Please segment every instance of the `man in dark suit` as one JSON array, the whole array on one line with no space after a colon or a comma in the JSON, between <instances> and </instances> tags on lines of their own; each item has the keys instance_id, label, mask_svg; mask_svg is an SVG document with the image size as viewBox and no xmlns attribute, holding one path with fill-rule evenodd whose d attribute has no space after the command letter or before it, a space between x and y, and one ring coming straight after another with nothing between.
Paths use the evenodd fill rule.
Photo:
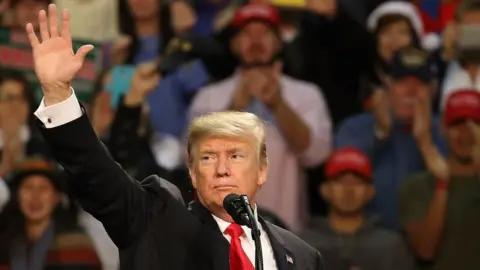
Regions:
<instances>
[{"instance_id":1,"label":"man in dark suit","mask_svg":"<svg viewBox=\"0 0 480 270\"><path fill-rule=\"evenodd\" d=\"M72 79L81 67L86 54L94 47L90 45L82 46L74 55L69 29L69 15L65 9L62 13L62 29L59 33L55 5L49 5L49 19L45 11L39 12L41 43L37 37L31 24L26 28L33 49L36 74L43 86L44 98L36 113L44 138L51 148L57 160L71 177L75 195L84 209L102 222L109 235L120 250L121 268L130 270L169 269L242 270L253 269L255 248L248 228L235 223L222 206L223 198L230 193L246 193L255 207L255 193L265 182L268 166L265 142L265 132L262 122L254 114L234 112L217 113L198 118L190 127L188 150L189 154L189 168L193 184L197 191L198 199L187 209L181 200L178 188L155 176L148 177L140 183L125 173L115 162L96 136L70 85ZM291 233L270 224L257 215L261 228L261 241L265 269L294 270L319 270L323 268L320 254Z\"/></svg>"}]
</instances>

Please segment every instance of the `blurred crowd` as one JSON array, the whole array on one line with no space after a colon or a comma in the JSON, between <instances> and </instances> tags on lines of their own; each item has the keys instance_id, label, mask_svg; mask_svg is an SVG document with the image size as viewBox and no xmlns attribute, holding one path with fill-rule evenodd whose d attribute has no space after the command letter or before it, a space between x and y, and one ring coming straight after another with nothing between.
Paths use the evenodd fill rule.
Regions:
<instances>
[{"instance_id":1,"label":"blurred crowd","mask_svg":"<svg viewBox=\"0 0 480 270\"><path fill-rule=\"evenodd\" d=\"M0 0L0 270L79 269L119 269L118 251L99 222L80 208L70 195L69 174L56 164L41 137L33 113L40 103L39 86L32 74L31 48L25 46L24 25L37 21L38 11L52 3L70 10L72 36L78 44L92 43L96 47L73 86L92 122L94 129L114 158L127 172L139 180L155 173L178 186L186 203L196 199L189 177L185 136L189 121L193 118L210 112L236 110L252 112L265 120L269 161L268 179L257 198L260 214L275 224L292 231L321 252L327 270L408 270L412 269L465 270L480 268L480 0L423 0L401 1L369 0L70 0Z\"/></svg>"}]
</instances>

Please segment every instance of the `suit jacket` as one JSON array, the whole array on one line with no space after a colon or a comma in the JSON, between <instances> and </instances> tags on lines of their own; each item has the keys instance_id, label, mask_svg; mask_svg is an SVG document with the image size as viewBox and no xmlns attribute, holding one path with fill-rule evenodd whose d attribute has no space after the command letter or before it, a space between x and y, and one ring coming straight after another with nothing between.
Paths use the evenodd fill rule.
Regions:
<instances>
[{"instance_id":1,"label":"suit jacket","mask_svg":"<svg viewBox=\"0 0 480 270\"><path fill-rule=\"evenodd\" d=\"M52 150L53 155L71 177L74 194L83 208L103 223L108 234L119 249L121 269L136 270L229 270L229 245L209 211L196 201L187 209L182 200L179 190L172 184L156 176L149 176L140 183L128 175L112 158L104 146L96 136L85 113L81 118L52 129L40 128L44 138ZM320 253L291 233L258 218L269 237L279 270L322 270L322 261ZM39 126L43 125L39 120Z\"/></svg>"}]
</instances>

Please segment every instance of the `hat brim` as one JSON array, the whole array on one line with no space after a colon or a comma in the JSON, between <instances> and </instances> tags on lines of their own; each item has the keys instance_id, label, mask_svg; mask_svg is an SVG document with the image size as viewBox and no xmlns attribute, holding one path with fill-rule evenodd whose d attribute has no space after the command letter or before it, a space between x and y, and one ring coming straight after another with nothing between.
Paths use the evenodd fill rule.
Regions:
<instances>
[{"instance_id":1,"label":"hat brim","mask_svg":"<svg viewBox=\"0 0 480 270\"><path fill-rule=\"evenodd\" d=\"M356 175L363 180L368 183L372 183L372 175L370 175L360 170L356 169L349 169L340 170L326 175L328 179L333 180L337 179L340 176L347 173L352 173Z\"/></svg>"},{"instance_id":2,"label":"hat brim","mask_svg":"<svg viewBox=\"0 0 480 270\"><path fill-rule=\"evenodd\" d=\"M13 189L17 189L26 178L33 175L40 175L45 177L51 181L54 186L57 190L62 192L66 189L64 184L61 180L60 174L57 172L51 170L33 169L31 170L26 170L20 171L14 174L10 180L9 183L12 188Z\"/></svg>"}]
</instances>

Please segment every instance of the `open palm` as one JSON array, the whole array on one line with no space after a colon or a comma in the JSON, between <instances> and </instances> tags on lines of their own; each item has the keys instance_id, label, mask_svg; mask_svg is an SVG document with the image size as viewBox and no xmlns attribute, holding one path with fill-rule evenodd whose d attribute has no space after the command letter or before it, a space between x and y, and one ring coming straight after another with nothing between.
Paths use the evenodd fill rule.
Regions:
<instances>
[{"instance_id":1,"label":"open palm","mask_svg":"<svg viewBox=\"0 0 480 270\"><path fill-rule=\"evenodd\" d=\"M45 10L39 11L39 22L41 42L40 42L31 23L27 24L26 29L33 51L33 55L36 75L43 87L45 96L55 93L47 93L53 89L69 89L70 83L82 66L86 55L93 49L93 45L85 45L78 49L77 54L73 54L72 41L70 33L70 25L69 14L67 10L62 10L62 30L59 34L57 11L55 4L50 4L48 10L48 22L47 19L47 14Z\"/></svg>"}]
</instances>

